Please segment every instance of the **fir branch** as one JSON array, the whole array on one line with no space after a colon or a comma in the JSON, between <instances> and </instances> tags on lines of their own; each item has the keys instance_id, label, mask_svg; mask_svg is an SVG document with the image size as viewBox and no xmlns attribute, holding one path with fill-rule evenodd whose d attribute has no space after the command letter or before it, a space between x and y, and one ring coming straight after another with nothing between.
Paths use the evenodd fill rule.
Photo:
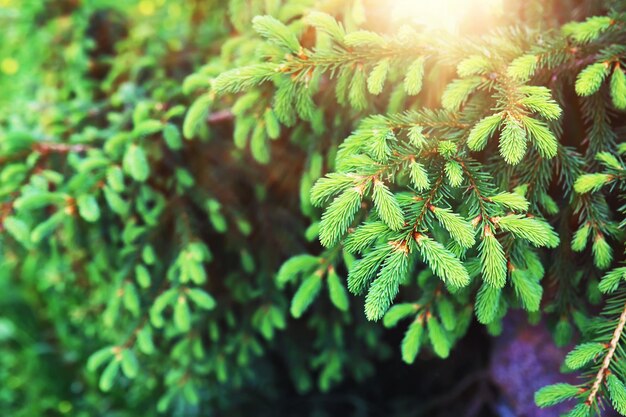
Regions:
<instances>
[{"instance_id":1,"label":"fir branch","mask_svg":"<svg viewBox=\"0 0 626 417\"><path fill-rule=\"evenodd\" d=\"M598 392L605 379L623 333L626 322L626 304L624 304L616 326L609 343L608 344L608 349L596 374L595 378L585 402L590 406L595 403Z\"/></svg>"}]
</instances>

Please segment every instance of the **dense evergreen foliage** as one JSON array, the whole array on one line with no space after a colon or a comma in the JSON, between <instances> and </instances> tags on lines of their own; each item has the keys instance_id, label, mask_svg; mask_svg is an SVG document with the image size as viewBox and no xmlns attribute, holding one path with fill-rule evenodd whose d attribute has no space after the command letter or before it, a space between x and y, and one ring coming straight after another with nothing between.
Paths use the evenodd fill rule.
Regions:
<instances>
[{"instance_id":1,"label":"dense evergreen foliage","mask_svg":"<svg viewBox=\"0 0 626 417\"><path fill-rule=\"evenodd\" d=\"M577 384L561 383L543 388L534 396L538 407L548 407L568 400L569 417L594 416L612 409L626 416L625 287L626 155L626 4L622 1L504 1L499 12L485 7L458 33L428 28L388 6L395 1L230 0L40 1L0 0L0 21L5 29L0 47L0 275L0 409L13 416L66 415L251 415L269 398L276 404L295 394L327 392L344 383L379 380L392 356L416 367L423 355L444 358L463 355L461 341L476 322L494 337L501 333L511 310L523 310L530 324L546 323L557 346L576 345L564 359L564 371L578 373ZM297 415L331 410L321 399ZM399 344L388 337L394 327L403 334Z\"/></svg>"}]
</instances>

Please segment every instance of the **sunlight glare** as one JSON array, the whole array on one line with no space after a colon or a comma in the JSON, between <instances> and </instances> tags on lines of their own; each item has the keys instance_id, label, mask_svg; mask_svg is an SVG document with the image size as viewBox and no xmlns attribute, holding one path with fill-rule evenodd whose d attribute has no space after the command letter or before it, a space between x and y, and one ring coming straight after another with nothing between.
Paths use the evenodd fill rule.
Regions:
<instances>
[{"instance_id":1,"label":"sunlight glare","mask_svg":"<svg viewBox=\"0 0 626 417\"><path fill-rule=\"evenodd\" d=\"M479 16L483 22L485 17L493 17L502 13L502 4L503 0L385 0L390 2L392 6L392 15L394 20L408 20L412 23L422 25L432 29L442 29L454 33L458 32L461 26L466 23L473 23L467 21Z\"/></svg>"}]
</instances>

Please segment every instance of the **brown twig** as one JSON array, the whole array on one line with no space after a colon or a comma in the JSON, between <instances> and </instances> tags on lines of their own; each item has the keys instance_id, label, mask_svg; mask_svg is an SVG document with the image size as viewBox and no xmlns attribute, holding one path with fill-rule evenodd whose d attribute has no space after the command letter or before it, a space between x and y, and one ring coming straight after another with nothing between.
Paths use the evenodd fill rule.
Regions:
<instances>
[{"instance_id":1,"label":"brown twig","mask_svg":"<svg viewBox=\"0 0 626 417\"><path fill-rule=\"evenodd\" d=\"M90 149L87 145L77 144L51 143L40 142L33 145L32 149L33 151L41 154L58 153L83 152L85 152Z\"/></svg>"},{"instance_id":2,"label":"brown twig","mask_svg":"<svg viewBox=\"0 0 626 417\"><path fill-rule=\"evenodd\" d=\"M614 355L625 326L626 324L626 303L618 320L618 324L613 334L609 344L609 348L597 373L595 379L588 396L586 402L589 405L593 404L599 389L607 374L612 359Z\"/></svg>"},{"instance_id":3,"label":"brown twig","mask_svg":"<svg viewBox=\"0 0 626 417\"><path fill-rule=\"evenodd\" d=\"M223 110L212 113L210 113L207 117L207 121L208 123L213 125L232 121L234 117L233 113L229 110Z\"/></svg>"}]
</instances>

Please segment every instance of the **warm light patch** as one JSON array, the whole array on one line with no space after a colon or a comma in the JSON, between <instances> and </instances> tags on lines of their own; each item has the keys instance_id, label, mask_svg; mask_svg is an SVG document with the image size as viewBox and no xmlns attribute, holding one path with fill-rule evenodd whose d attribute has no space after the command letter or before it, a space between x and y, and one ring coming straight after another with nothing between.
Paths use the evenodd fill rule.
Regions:
<instances>
[{"instance_id":1,"label":"warm light patch","mask_svg":"<svg viewBox=\"0 0 626 417\"><path fill-rule=\"evenodd\" d=\"M156 9L156 6L154 2L149 0L144 0L139 3L138 7L140 13L146 16L150 16L154 14Z\"/></svg>"},{"instance_id":2,"label":"warm light patch","mask_svg":"<svg viewBox=\"0 0 626 417\"><path fill-rule=\"evenodd\" d=\"M18 72L19 68L19 62L12 58L4 58L0 63L0 70L4 73L8 75L12 75Z\"/></svg>"},{"instance_id":3,"label":"warm light patch","mask_svg":"<svg viewBox=\"0 0 626 417\"><path fill-rule=\"evenodd\" d=\"M499 16L502 12L502 4L503 0L384 0L391 3L393 12L394 19L399 20L409 20L417 24L423 25L432 29L441 29L453 32L458 32L460 27L467 24L477 23L475 19L480 19L480 21L486 21L491 17Z\"/></svg>"}]
</instances>

